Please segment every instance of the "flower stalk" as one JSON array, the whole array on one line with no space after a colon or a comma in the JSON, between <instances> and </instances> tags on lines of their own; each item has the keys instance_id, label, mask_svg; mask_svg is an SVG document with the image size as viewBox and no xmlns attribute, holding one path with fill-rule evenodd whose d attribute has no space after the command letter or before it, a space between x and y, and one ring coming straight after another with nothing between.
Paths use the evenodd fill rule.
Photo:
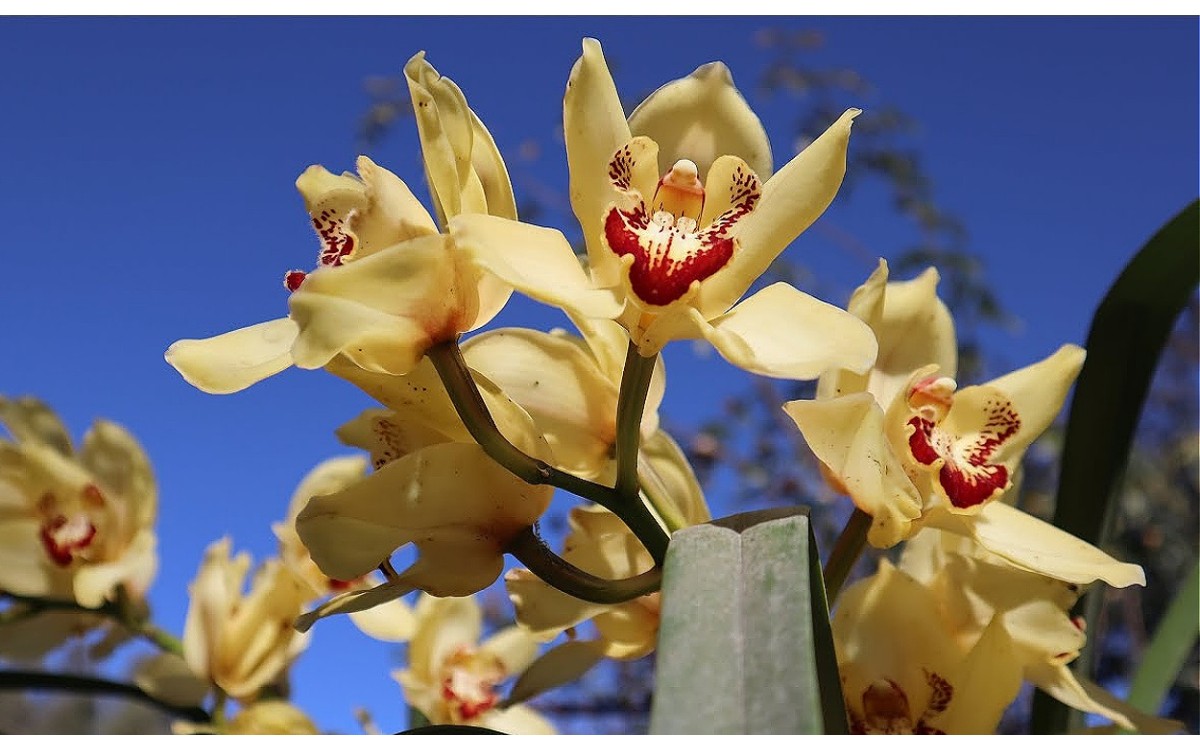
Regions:
<instances>
[{"instance_id":1,"label":"flower stalk","mask_svg":"<svg viewBox=\"0 0 1200 750\"><path fill-rule=\"evenodd\" d=\"M830 604L834 601L858 558L867 540L867 535L872 523L872 517L857 507L848 520L846 525L836 541L833 549L823 571L827 599Z\"/></svg>"},{"instance_id":2,"label":"flower stalk","mask_svg":"<svg viewBox=\"0 0 1200 750\"><path fill-rule=\"evenodd\" d=\"M661 586L662 569L658 566L636 576L615 581L598 577L584 571L564 560L545 546L532 527L527 527L510 542L507 551L545 582L570 595L588 602L603 604L618 604L658 590Z\"/></svg>"}]
</instances>

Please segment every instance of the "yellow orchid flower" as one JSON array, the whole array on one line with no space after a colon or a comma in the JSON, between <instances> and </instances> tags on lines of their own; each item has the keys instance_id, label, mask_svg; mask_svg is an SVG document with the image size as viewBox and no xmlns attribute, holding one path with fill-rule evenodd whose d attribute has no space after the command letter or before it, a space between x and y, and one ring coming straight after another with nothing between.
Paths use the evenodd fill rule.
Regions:
<instances>
[{"instance_id":1,"label":"yellow orchid flower","mask_svg":"<svg viewBox=\"0 0 1200 750\"><path fill-rule=\"evenodd\" d=\"M899 568L936 595L938 614L961 646L966 647L978 640L987 623L999 618L1013 646L1010 658L1020 666L1024 680L1078 710L1103 716L1123 728L1156 733L1177 731L1175 723L1142 714L1098 686L1077 678L1067 666L1078 657L1087 637L1084 619L1068 614L1082 593L1080 586L1018 569L966 538L930 528L918 534L906 544Z\"/></svg>"},{"instance_id":2,"label":"yellow orchid flower","mask_svg":"<svg viewBox=\"0 0 1200 750\"><path fill-rule=\"evenodd\" d=\"M1117 587L1145 583L1140 567L1119 562L1085 542L997 500L1009 490L1026 448L1052 423L1084 361L1084 350L1067 344L1046 359L983 384L959 390L953 378L953 330L943 304L935 296L936 275L929 272L913 282L888 283L884 263L856 293L850 307L871 325L885 354L878 371L862 377L832 371L818 386L819 399L790 401L783 408L796 423L835 486L850 495L857 507L873 518L867 541L878 548L890 547L924 527L940 528L966 537L1018 567L1079 585L1101 579Z\"/></svg>"},{"instance_id":3,"label":"yellow orchid flower","mask_svg":"<svg viewBox=\"0 0 1200 750\"><path fill-rule=\"evenodd\" d=\"M666 84L640 105L627 122L598 41L586 39L564 96L564 128L570 173L570 197L587 245L589 268L585 273L561 232L493 217L464 215L450 220L451 234L479 265L531 297L565 309L575 317L619 319L644 357L654 356L671 339L706 339L731 363L755 373L800 379L812 378L833 366L865 372L875 355L875 341L861 321L784 283L776 283L734 305L770 264L831 203L844 175L850 125L859 110L850 110L822 136L768 180L771 163L769 143L759 121L734 86L728 70L721 62L703 66L687 78Z\"/></svg>"},{"instance_id":4,"label":"yellow orchid flower","mask_svg":"<svg viewBox=\"0 0 1200 750\"><path fill-rule=\"evenodd\" d=\"M564 631L590 619L597 629L599 643L606 656L621 659L636 659L653 651L656 645L661 609L659 591L619 604L599 604L583 601L560 591L525 569L512 569L506 574L505 582L516 611L517 621L543 642L551 641ZM639 540L615 514L598 505L574 507L569 514L570 531L564 543L563 559L588 573L613 580L633 577L653 568L654 561ZM711 518L700 487L682 451L666 433L660 430L642 446L641 458L660 484L662 494L674 505L685 526L703 523Z\"/></svg>"},{"instance_id":5,"label":"yellow orchid flower","mask_svg":"<svg viewBox=\"0 0 1200 750\"><path fill-rule=\"evenodd\" d=\"M294 364L307 370L325 367L338 357L371 372L399 374L411 371L430 346L486 324L506 303L512 288L475 268L448 234L440 234L433 219L399 177L362 156L357 161L358 179L349 174L333 175L320 166L309 167L296 182L320 242L318 266L313 272L291 271L285 275L290 315L204 340L180 340L167 349L166 358L191 384L209 393L235 393ZM515 220L515 205L505 167L492 138L452 81L440 77L420 53L405 66L419 129L425 165L441 224L462 212L476 212Z\"/></svg>"},{"instance_id":6,"label":"yellow orchid flower","mask_svg":"<svg viewBox=\"0 0 1200 750\"><path fill-rule=\"evenodd\" d=\"M317 619L336 613L365 610L419 589L438 596L466 596L481 590L497 579L502 571L504 549L516 534L535 523L547 509L554 488L527 484L493 461L470 437L464 426L444 413L432 421L423 409L437 398L419 399L402 411L368 410L338 431L343 441L369 451L377 471L330 494L313 496L297 516L295 530L323 574L338 580L355 580L387 562L394 551L412 542L419 556L409 568L375 588L341 593L297 621L297 627L307 630ZM530 417L490 388L490 406L499 424ZM521 436L517 445L531 455L549 455L544 443L535 442L532 426L512 431ZM432 382L431 365L417 370ZM428 387L417 394L425 397L434 391Z\"/></svg>"},{"instance_id":7,"label":"yellow orchid flower","mask_svg":"<svg viewBox=\"0 0 1200 750\"><path fill-rule=\"evenodd\" d=\"M1021 667L1012 657L1012 641L998 617L984 623L981 634L969 646L959 642L939 614L937 598L931 590L883 559L876 574L853 585L843 593L831 624L851 730L855 734L978 734L993 733L1006 706L1017 696L1021 681Z\"/></svg>"},{"instance_id":8,"label":"yellow orchid flower","mask_svg":"<svg viewBox=\"0 0 1200 750\"><path fill-rule=\"evenodd\" d=\"M231 558L231 541L225 537L209 546L195 578L189 588L191 599L185 622L183 637L184 658L193 673L213 683L241 703L253 699L262 688L278 679L308 644L308 636L293 629L292 624L309 595L304 585L277 559L268 560L255 573L248 594L241 593L251 562L245 552Z\"/></svg>"},{"instance_id":9,"label":"yellow orchid flower","mask_svg":"<svg viewBox=\"0 0 1200 750\"><path fill-rule=\"evenodd\" d=\"M437 598L424 594L416 604L417 627L409 648L409 667L392 675L403 688L407 702L433 723L480 726L509 734L555 734L553 726L533 709L520 705L502 709L496 707L502 697L498 690L500 684L524 670L537 656L537 642L519 626L505 627L480 644L482 629L482 611L474 598Z\"/></svg>"},{"instance_id":10,"label":"yellow orchid flower","mask_svg":"<svg viewBox=\"0 0 1200 750\"><path fill-rule=\"evenodd\" d=\"M13 400L0 398L0 419L14 440L0 439L0 588L19 595L70 600L93 609L116 597L118 587L136 601L141 601L157 570L155 522L157 499L156 483L146 453L130 433L115 423L97 419L77 452L63 423L45 404L32 398ZM74 627L64 619L56 618L68 631Z\"/></svg>"},{"instance_id":11,"label":"yellow orchid flower","mask_svg":"<svg viewBox=\"0 0 1200 750\"><path fill-rule=\"evenodd\" d=\"M183 721L173 722L171 726L172 733L178 735L205 734L230 735L316 735L321 733L306 714L294 705L282 700L262 700L244 707L230 720L222 724L199 724Z\"/></svg>"},{"instance_id":12,"label":"yellow orchid flower","mask_svg":"<svg viewBox=\"0 0 1200 750\"><path fill-rule=\"evenodd\" d=\"M377 575L361 576L352 580L338 580L329 578L317 566L295 529L296 518L312 497L337 492L364 478L367 472L367 459L362 456L344 456L326 460L314 467L303 479L292 496L286 519L271 526L279 542L279 557L300 581L308 586L311 598L327 597L348 591L361 591L384 583ZM411 637L415 623L411 609L402 601L397 599L360 612L351 613L351 618L358 628L371 637L387 641L403 641Z\"/></svg>"}]
</instances>

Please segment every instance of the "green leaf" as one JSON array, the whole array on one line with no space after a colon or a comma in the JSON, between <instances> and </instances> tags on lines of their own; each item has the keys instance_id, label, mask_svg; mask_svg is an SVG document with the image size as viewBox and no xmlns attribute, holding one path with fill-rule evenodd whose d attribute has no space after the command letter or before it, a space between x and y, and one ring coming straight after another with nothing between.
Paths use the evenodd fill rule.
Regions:
<instances>
[{"instance_id":1,"label":"green leaf","mask_svg":"<svg viewBox=\"0 0 1200 750\"><path fill-rule=\"evenodd\" d=\"M1159 624L1154 636L1142 655L1142 660L1133 680L1128 702L1140 710L1152 714L1157 714L1167 693L1185 664L1198 637L1197 613L1200 609L1200 560L1197 560L1187 580L1179 590Z\"/></svg>"},{"instance_id":2,"label":"green leaf","mask_svg":"<svg viewBox=\"0 0 1200 750\"><path fill-rule=\"evenodd\" d=\"M819 561L809 521L803 509L789 508L741 514L676 532L669 545L665 565L655 691L649 731L656 734L809 734L846 732L846 720Z\"/></svg>"},{"instance_id":3,"label":"green leaf","mask_svg":"<svg viewBox=\"0 0 1200 750\"><path fill-rule=\"evenodd\" d=\"M1137 423L1162 350L1179 315L1200 281L1200 201L1194 201L1158 231L1127 265L1095 312L1086 345L1087 357L1072 400L1064 445L1054 524L1077 537L1103 548L1106 529L1121 491L1123 477ZM1071 710L1040 692L1035 698L1032 719L1032 732L1042 734L1059 733L1069 730ZM1088 611L1094 612L1100 599L1090 593ZM1075 663L1087 669L1088 651Z\"/></svg>"}]
</instances>

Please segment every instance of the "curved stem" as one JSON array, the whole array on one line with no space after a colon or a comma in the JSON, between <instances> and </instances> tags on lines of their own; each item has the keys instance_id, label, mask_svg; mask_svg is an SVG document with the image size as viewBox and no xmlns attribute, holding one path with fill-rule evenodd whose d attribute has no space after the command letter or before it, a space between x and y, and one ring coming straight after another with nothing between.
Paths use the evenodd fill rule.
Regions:
<instances>
[{"instance_id":1,"label":"curved stem","mask_svg":"<svg viewBox=\"0 0 1200 750\"><path fill-rule=\"evenodd\" d=\"M94 608L85 607L72 600L62 600L20 595L5 591L1 596L18 603L28 605L31 609L27 616L32 616L43 611L71 611L108 617L127 629L151 642L162 650L183 657L183 645L179 639L145 619L131 614L131 608L123 600L123 596L118 596L118 601L106 601L98 607Z\"/></svg>"},{"instance_id":2,"label":"curved stem","mask_svg":"<svg viewBox=\"0 0 1200 750\"><path fill-rule=\"evenodd\" d=\"M639 575L615 581L598 577L576 567L549 550L537 536L532 527L526 527L508 544L507 551L545 582L570 595L588 602L604 604L618 604L658 590L661 586L662 570L657 566Z\"/></svg>"},{"instance_id":3,"label":"curved stem","mask_svg":"<svg viewBox=\"0 0 1200 750\"><path fill-rule=\"evenodd\" d=\"M165 712L199 723L209 723L213 720L206 711L199 707L180 707L165 702L147 693L137 686L93 677L49 673L34 671L0 671L0 690L52 690L76 693L120 696L135 699L152 705Z\"/></svg>"},{"instance_id":4,"label":"curved stem","mask_svg":"<svg viewBox=\"0 0 1200 750\"><path fill-rule=\"evenodd\" d=\"M866 541L868 531L872 522L872 517L856 507L836 542L823 571L826 590L827 601L832 604L857 560Z\"/></svg>"},{"instance_id":5,"label":"curved stem","mask_svg":"<svg viewBox=\"0 0 1200 750\"><path fill-rule=\"evenodd\" d=\"M637 345L631 340L627 352L618 399L616 421L616 453L617 465L616 492L625 497L637 496L638 486L638 459L641 435L641 422L648 390L658 356L643 357L639 354Z\"/></svg>"}]
</instances>

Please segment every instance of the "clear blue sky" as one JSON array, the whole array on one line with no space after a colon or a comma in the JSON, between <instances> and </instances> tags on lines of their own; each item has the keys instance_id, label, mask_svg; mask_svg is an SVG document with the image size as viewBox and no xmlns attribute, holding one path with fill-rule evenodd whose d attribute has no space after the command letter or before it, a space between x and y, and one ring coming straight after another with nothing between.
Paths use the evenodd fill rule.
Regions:
<instances>
[{"instance_id":1,"label":"clear blue sky","mask_svg":"<svg viewBox=\"0 0 1200 750\"><path fill-rule=\"evenodd\" d=\"M510 160L518 194L537 185L566 186L561 148L554 139L565 81L584 35L601 39L623 92L641 94L710 60L725 60L775 140L777 166L789 155L794 103L757 97L752 86L769 57L752 43L756 30L768 26L819 29L828 43L815 61L855 68L923 126L917 141L944 207L963 218L1005 306L1026 324L1019 330L988 335L993 351L1016 366L1042 357L1064 342L1083 343L1091 310L1135 248L1197 193L1197 23L1195 18L1079 19L621 19L6 19L0 27L3 265L0 274L0 394L35 394L56 407L77 436L99 415L124 423L146 444L160 479L160 573L151 596L158 622L180 633L187 604L186 590L205 546L226 533L260 559L276 549L268 524L280 518L297 480L318 461L341 451L331 431L371 402L325 373L290 371L234 396L209 396L189 387L162 359L175 339L212 335L285 314L284 271L310 265L317 249L292 181L310 163L352 169L357 121L370 102L361 85L367 75L395 74L417 50L459 84ZM294 671L295 700L327 730L356 731L351 708L365 704L388 732L403 726L401 690L389 677L395 655L337 619L318 625L313 643ZM677 424L699 423L746 380L716 357L697 358L685 343L667 350L669 387L663 411ZM864 190L836 204L819 223L851 232L876 255L895 257L912 236L876 191ZM845 296L870 270L869 258L846 256L814 230L789 250ZM407 120L372 155L422 191L413 123ZM559 320L524 300L506 310L498 322L545 327ZM539 159L518 160L516 147L531 137L545 145Z\"/></svg>"}]
</instances>

